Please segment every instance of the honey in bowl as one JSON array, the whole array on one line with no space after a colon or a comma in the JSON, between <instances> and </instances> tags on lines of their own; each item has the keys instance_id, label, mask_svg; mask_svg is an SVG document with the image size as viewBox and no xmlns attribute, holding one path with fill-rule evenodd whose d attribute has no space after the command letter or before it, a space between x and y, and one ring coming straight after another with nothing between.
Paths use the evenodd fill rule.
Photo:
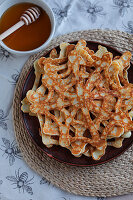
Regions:
<instances>
[{"instance_id":1,"label":"honey in bowl","mask_svg":"<svg viewBox=\"0 0 133 200\"><path fill-rule=\"evenodd\" d=\"M35 49L42 45L49 37L51 32L51 23L49 17L45 11L41 8L37 6L39 8L41 12L41 13L38 19L34 22L29 25L25 25L20 28L14 32L2 41L8 46L8 47L14 50L21 51L27 51ZM24 12L26 10L31 7L33 7L37 5L30 3L18 3L20 4L16 4L7 9L1 17L0 20L0 34L1 34L19 21L21 16Z\"/></svg>"}]
</instances>

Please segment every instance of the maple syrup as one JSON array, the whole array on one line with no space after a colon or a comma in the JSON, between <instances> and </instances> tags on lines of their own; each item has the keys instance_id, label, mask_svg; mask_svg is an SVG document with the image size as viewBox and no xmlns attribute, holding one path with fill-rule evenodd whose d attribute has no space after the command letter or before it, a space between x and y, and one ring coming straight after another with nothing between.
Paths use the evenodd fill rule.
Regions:
<instances>
[{"instance_id":1,"label":"maple syrup","mask_svg":"<svg viewBox=\"0 0 133 200\"><path fill-rule=\"evenodd\" d=\"M50 35L51 31L51 23L49 17L45 11L41 8L39 6L41 13L38 19L34 22L27 26L25 25L20 28L3 40L3 42L10 48L19 51L25 51L32 50L40 46L47 40ZM0 34L2 33L15 24L19 21L21 16L24 12L26 10L31 7L36 6L35 4L29 3L18 3L20 4L16 4L7 9L1 17L0 20Z\"/></svg>"}]
</instances>

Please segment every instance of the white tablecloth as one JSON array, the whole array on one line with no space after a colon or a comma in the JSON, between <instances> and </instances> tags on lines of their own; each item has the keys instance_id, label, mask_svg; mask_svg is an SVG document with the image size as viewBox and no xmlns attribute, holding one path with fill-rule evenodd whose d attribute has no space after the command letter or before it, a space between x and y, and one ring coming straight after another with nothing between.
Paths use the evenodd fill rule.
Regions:
<instances>
[{"instance_id":1,"label":"white tablecloth","mask_svg":"<svg viewBox=\"0 0 133 200\"><path fill-rule=\"evenodd\" d=\"M56 187L52 185L29 168L29 166L24 162L15 140L13 128L12 114L12 101L14 89L21 70L24 64L28 58L28 56L20 57L12 55L1 47L0 48L0 199L5 200L51 200L86 200L97 199L101 200L104 198L97 198L78 196L67 193ZM101 29L112 29L126 31L133 34L133 0L99 0L101 1L93 0L61 0L63 1L55 0L45 0L53 10L55 15L56 21L56 29L54 37L67 33L75 31L83 30L100 28ZM130 200L133 199L133 195L120 196L122 197L106 198L112 200L118 199L122 200L126 199ZM3 1L5 0L0 0L0 5Z\"/></svg>"}]
</instances>

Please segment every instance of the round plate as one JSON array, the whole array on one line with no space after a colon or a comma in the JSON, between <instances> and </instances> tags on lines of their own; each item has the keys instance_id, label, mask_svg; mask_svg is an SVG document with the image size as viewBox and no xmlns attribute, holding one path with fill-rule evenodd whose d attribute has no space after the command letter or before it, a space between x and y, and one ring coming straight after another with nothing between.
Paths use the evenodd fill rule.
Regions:
<instances>
[{"instance_id":1,"label":"round plate","mask_svg":"<svg viewBox=\"0 0 133 200\"><path fill-rule=\"evenodd\" d=\"M39 146L41 150L45 152L48 156L66 164L80 166L89 166L101 164L109 161L115 158L121 154L130 147L133 141L133 133L130 138L126 139L124 139L123 144L124 145L120 148L108 147L107 146L105 155L99 160L97 161L93 160L92 157L87 157L83 155L80 157L74 157L69 150L60 146L53 145L55 146L48 148L42 143L41 135L40 137L39 132L39 123L37 118L25 113L22 112L25 127L27 130L27 132L31 137L35 143ZM25 97L28 90L32 88L34 81L35 77L34 72L34 68L32 68L27 75L27 76L24 82L24 86L22 91L21 100ZM113 56L118 56L122 54L117 50L107 45L100 43L89 41L88 40L87 45L90 49L91 49L95 51L98 49L98 45L100 44L104 46L112 53L113 53ZM133 74L132 63L128 73L129 80L132 84L133 82ZM49 57L49 53L46 54L45 57ZM56 47L57 51L59 51L59 47L60 46ZM77 42L73 42L71 43L75 43Z\"/></svg>"}]
</instances>

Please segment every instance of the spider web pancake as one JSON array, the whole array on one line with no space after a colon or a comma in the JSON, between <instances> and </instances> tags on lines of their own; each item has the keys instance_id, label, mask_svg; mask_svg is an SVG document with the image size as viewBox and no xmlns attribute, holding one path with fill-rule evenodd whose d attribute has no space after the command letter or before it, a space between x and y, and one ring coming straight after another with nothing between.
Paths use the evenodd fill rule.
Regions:
<instances>
[{"instance_id":1,"label":"spider web pancake","mask_svg":"<svg viewBox=\"0 0 133 200\"><path fill-rule=\"evenodd\" d=\"M69 149L74 156L79 157L83 155L90 157L91 155L94 160L98 160L103 156L108 145L117 148L122 147L123 138L129 138L133 129L133 124L132 120L133 114L132 107L133 103L132 99L133 93L133 85L128 82L127 74L127 70L130 66L131 53L128 51L121 56L113 57L113 54L100 44L96 53L88 48L85 40L80 40L75 44L64 43L60 44L60 50L59 55L54 48L50 53L50 58L42 57L34 62L35 74L35 80L32 90L28 91L25 98L22 102L22 111L37 116L40 124L40 134L42 138L42 142L49 148L55 145L59 145L68 149ZM41 80L41 86L38 85Z\"/></svg>"}]
</instances>

